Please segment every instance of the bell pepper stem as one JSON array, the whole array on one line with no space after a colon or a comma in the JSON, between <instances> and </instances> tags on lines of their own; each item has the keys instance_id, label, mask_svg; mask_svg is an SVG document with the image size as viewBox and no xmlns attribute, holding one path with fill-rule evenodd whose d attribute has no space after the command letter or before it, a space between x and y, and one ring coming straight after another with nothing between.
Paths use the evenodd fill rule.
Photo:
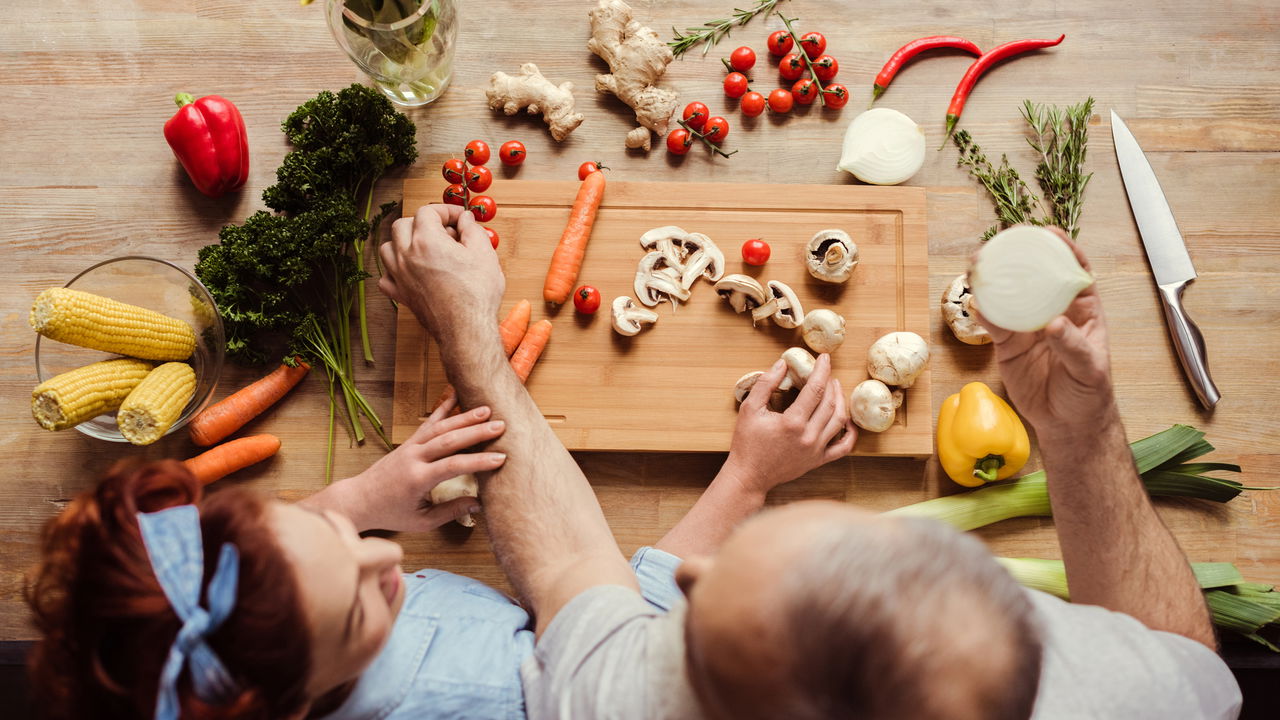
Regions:
<instances>
[{"instance_id":1,"label":"bell pepper stem","mask_svg":"<svg viewBox=\"0 0 1280 720\"><path fill-rule=\"evenodd\" d=\"M991 482L996 480L998 471L1004 464L1004 460L1003 456L997 455L988 455L976 462L973 473L975 477L980 479L984 482Z\"/></svg>"},{"instance_id":2,"label":"bell pepper stem","mask_svg":"<svg viewBox=\"0 0 1280 720\"><path fill-rule=\"evenodd\" d=\"M175 102L178 107L183 107L194 102L195 98L191 93L181 92L175 96Z\"/></svg>"}]
</instances>

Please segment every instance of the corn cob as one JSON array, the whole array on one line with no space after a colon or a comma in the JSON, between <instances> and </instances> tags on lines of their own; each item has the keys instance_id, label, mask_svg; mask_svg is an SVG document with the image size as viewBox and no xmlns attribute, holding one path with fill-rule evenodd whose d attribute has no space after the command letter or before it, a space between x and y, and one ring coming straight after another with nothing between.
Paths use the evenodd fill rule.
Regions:
<instances>
[{"instance_id":1,"label":"corn cob","mask_svg":"<svg viewBox=\"0 0 1280 720\"><path fill-rule=\"evenodd\" d=\"M36 421L47 430L62 430L116 409L152 369L151 363L130 358L124 358L98 362L60 374L42 383L32 391L32 413Z\"/></svg>"},{"instance_id":2,"label":"corn cob","mask_svg":"<svg viewBox=\"0 0 1280 720\"><path fill-rule=\"evenodd\" d=\"M124 400L117 415L117 421L121 434L131 443L138 445L151 444L163 436L178 418L194 393L196 381L195 373L188 364L177 362L168 362L151 371Z\"/></svg>"},{"instance_id":3,"label":"corn cob","mask_svg":"<svg viewBox=\"0 0 1280 720\"><path fill-rule=\"evenodd\" d=\"M194 332L188 324L157 312L85 292L64 288L53 288L44 291L36 299L29 317L30 325L39 333L50 339L79 346L148 360L163 361L184 360L192 355L196 340Z\"/></svg>"}]
</instances>

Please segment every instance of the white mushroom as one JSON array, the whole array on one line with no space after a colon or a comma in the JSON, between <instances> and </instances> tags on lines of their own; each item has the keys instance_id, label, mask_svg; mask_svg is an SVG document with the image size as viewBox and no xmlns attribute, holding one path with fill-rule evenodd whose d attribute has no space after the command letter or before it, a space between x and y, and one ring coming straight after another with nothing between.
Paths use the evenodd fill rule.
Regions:
<instances>
[{"instance_id":1,"label":"white mushroom","mask_svg":"<svg viewBox=\"0 0 1280 720\"><path fill-rule=\"evenodd\" d=\"M689 233L683 241L683 246L688 255L681 279L681 286L688 290L701 277L706 277L712 282L718 281L723 277L725 266L725 259L723 253L709 237L700 233Z\"/></svg>"},{"instance_id":2,"label":"white mushroom","mask_svg":"<svg viewBox=\"0 0 1280 720\"><path fill-rule=\"evenodd\" d=\"M746 398L756 383L765 373L764 371L754 371L742 376L735 384L734 396L736 403L741 404ZM777 411L785 410L787 403L786 391L792 388L792 384L789 378L784 377L780 384L771 394L767 404L770 409Z\"/></svg>"},{"instance_id":3,"label":"white mushroom","mask_svg":"<svg viewBox=\"0 0 1280 720\"><path fill-rule=\"evenodd\" d=\"M890 428L895 421L897 408L901 406L903 398L902 390L891 391L885 383L875 379L869 379L860 383L852 390L849 400L849 409L850 417L855 424L866 430L874 432L882 432Z\"/></svg>"},{"instance_id":4,"label":"white mushroom","mask_svg":"<svg viewBox=\"0 0 1280 720\"><path fill-rule=\"evenodd\" d=\"M927 342L918 334L911 332L894 332L881 337L868 350L868 371L871 377L886 384L906 388L911 386L927 365L929 358L929 348Z\"/></svg>"},{"instance_id":5,"label":"white mushroom","mask_svg":"<svg viewBox=\"0 0 1280 720\"><path fill-rule=\"evenodd\" d=\"M805 385L816 364L816 359L805 349L798 347L792 347L783 352L782 357L787 366L787 374L783 383L788 387L784 388L780 385L780 389L801 388Z\"/></svg>"},{"instance_id":6,"label":"white mushroom","mask_svg":"<svg viewBox=\"0 0 1280 720\"><path fill-rule=\"evenodd\" d=\"M614 299L612 303L612 325L614 330L624 336L634 336L642 330L644 325L655 323L660 319L657 314L642 307L637 306L629 296L621 296Z\"/></svg>"},{"instance_id":7,"label":"white mushroom","mask_svg":"<svg viewBox=\"0 0 1280 720\"><path fill-rule=\"evenodd\" d=\"M822 281L832 283L842 283L848 280L858 262L858 248L846 232L838 229L821 230L813 236L807 245L806 258L806 267L812 276Z\"/></svg>"},{"instance_id":8,"label":"white mushroom","mask_svg":"<svg viewBox=\"0 0 1280 720\"><path fill-rule=\"evenodd\" d=\"M690 297L690 292L679 284L679 271L675 268L668 266L665 256L660 251L654 251L645 255L639 263L633 286L638 300L643 304L650 307L655 306L663 300L670 300L674 308L675 300L684 301Z\"/></svg>"},{"instance_id":9,"label":"white mushroom","mask_svg":"<svg viewBox=\"0 0 1280 720\"><path fill-rule=\"evenodd\" d=\"M478 498L478 483L474 475L466 474L443 481L432 488L429 494L431 504L438 505L462 497ZM474 527L476 523L471 514L466 514L455 520L460 524L466 527Z\"/></svg>"},{"instance_id":10,"label":"white mushroom","mask_svg":"<svg viewBox=\"0 0 1280 720\"><path fill-rule=\"evenodd\" d=\"M957 339L964 343L972 345L980 345L992 343L991 336L971 312L973 295L969 286L967 274L961 274L953 280L942 296L941 303L943 318Z\"/></svg>"},{"instance_id":11,"label":"white mushroom","mask_svg":"<svg viewBox=\"0 0 1280 720\"><path fill-rule=\"evenodd\" d=\"M684 229L677 226L664 226L647 231L640 238L640 244L644 249L661 253L668 266L683 272L686 252L683 246L683 240L689 235Z\"/></svg>"},{"instance_id":12,"label":"white mushroom","mask_svg":"<svg viewBox=\"0 0 1280 720\"><path fill-rule=\"evenodd\" d=\"M765 302L767 297L764 287L757 281L749 276L738 274L731 274L725 276L715 284L714 288L717 294L726 299L735 312L739 313L756 308Z\"/></svg>"},{"instance_id":13,"label":"white mushroom","mask_svg":"<svg viewBox=\"0 0 1280 720\"><path fill-rule=\"evenodd\" d=\"M752 311L753 324L770 316L779 327L790 329L798 327L804 320L804 311L797 296L790 287L780 281L770 281L767 283L769 300Z\"/></svg>"},{"instance_id":14,"label":"white mushroom","mask_svg":"<svg viewBox=\"0 0 1280 720\"><path fill-rule=\"evenodd\" d=\"M845 336L845 319L840 315L828 309L823 308L809 311L805 316L802 326L802 332L805 343L816 353L832 353L843 343Z\"/></svg>"}]
</instances>

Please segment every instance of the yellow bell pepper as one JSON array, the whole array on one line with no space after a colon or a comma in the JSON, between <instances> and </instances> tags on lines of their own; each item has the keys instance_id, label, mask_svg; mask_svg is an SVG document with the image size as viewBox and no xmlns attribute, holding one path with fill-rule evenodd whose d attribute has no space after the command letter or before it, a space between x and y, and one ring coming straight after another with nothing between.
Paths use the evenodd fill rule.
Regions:
<instances>
[{"instance_id":1,"label":"yellow bell pepper","mask_svg":"<svg viewBox=\"0 0 1280 720\"><path fill-rule=\"evenodd\" d=\"M960 485L974 487L993 481L1009 478L1024 466L1029 457L1029 438L1023 423L1009 404L981 382L973 382L964 386L959 393L949 396L942 404L938 422L938 454L941 465L949 477Z\"/></svg>"}]
</instances>

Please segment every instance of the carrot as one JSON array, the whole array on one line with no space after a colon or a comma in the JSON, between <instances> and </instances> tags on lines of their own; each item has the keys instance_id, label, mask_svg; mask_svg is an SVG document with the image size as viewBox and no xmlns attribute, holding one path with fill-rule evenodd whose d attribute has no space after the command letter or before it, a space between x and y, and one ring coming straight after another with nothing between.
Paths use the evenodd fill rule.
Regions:
<instances>
[{"instance_id":1,"label":"carrot","mask_svg":"<svg viewBox=\"0 0 1280 720\"><path fill-rule=\"evenodd\" d=\"M184 461L184 465L191 471L202 485L207 485L231 473L254 464L274 455L282 445L280 439L271 434L259 434L229 441Z\"/></svg>"},{"instance_id":2,"label":"carrot","mask_svg":"<svg viewBox=\"0 0 1280 720\"><path fill-rule=\"evenodd\" d=\"M528 300L522 299L511 309L506 317L499 325L499 330L502 340L504 352L509 358L518 345L528 329L531 316L531 305Z\"/></svg>"},{"instance_id":3,"label":"carrot","mask_svg":"<svg viewBox=\"0 0 1280 720\"><path fill-rule=\"evenodd\" d=\"M590 173L581 184L570 213L570 219L554 252L544 285L544 300L559 305L567 300L573 288L581 267L597 212L604 194L605 180L602 171Z\"/></svg>"},{"instance_id":4,"label":"carrot","mask_svg":"<svg viewBox=\"0 0 1280 720\"><path fill-rule=\"evenodd\" d=\"M548 343L551 335L552 325L550 321L544 319L539 321L531 326L511 358L510 365L522 383L526 381L539 357Z\"/></svg>"},{"instance_id":5,"label":"carrot","mask_svg":"<svg viewBox=\"0 0 1280 720\"><path fill-rule=\"evenodd\" d=\"M310 366L299 358L296 366L282 365L271 373L197 414L188 424L191 441L197 445L205 447L213 445L236 431L276 402L301 381L310 370Z\"/></svg>"}]
</instances>

